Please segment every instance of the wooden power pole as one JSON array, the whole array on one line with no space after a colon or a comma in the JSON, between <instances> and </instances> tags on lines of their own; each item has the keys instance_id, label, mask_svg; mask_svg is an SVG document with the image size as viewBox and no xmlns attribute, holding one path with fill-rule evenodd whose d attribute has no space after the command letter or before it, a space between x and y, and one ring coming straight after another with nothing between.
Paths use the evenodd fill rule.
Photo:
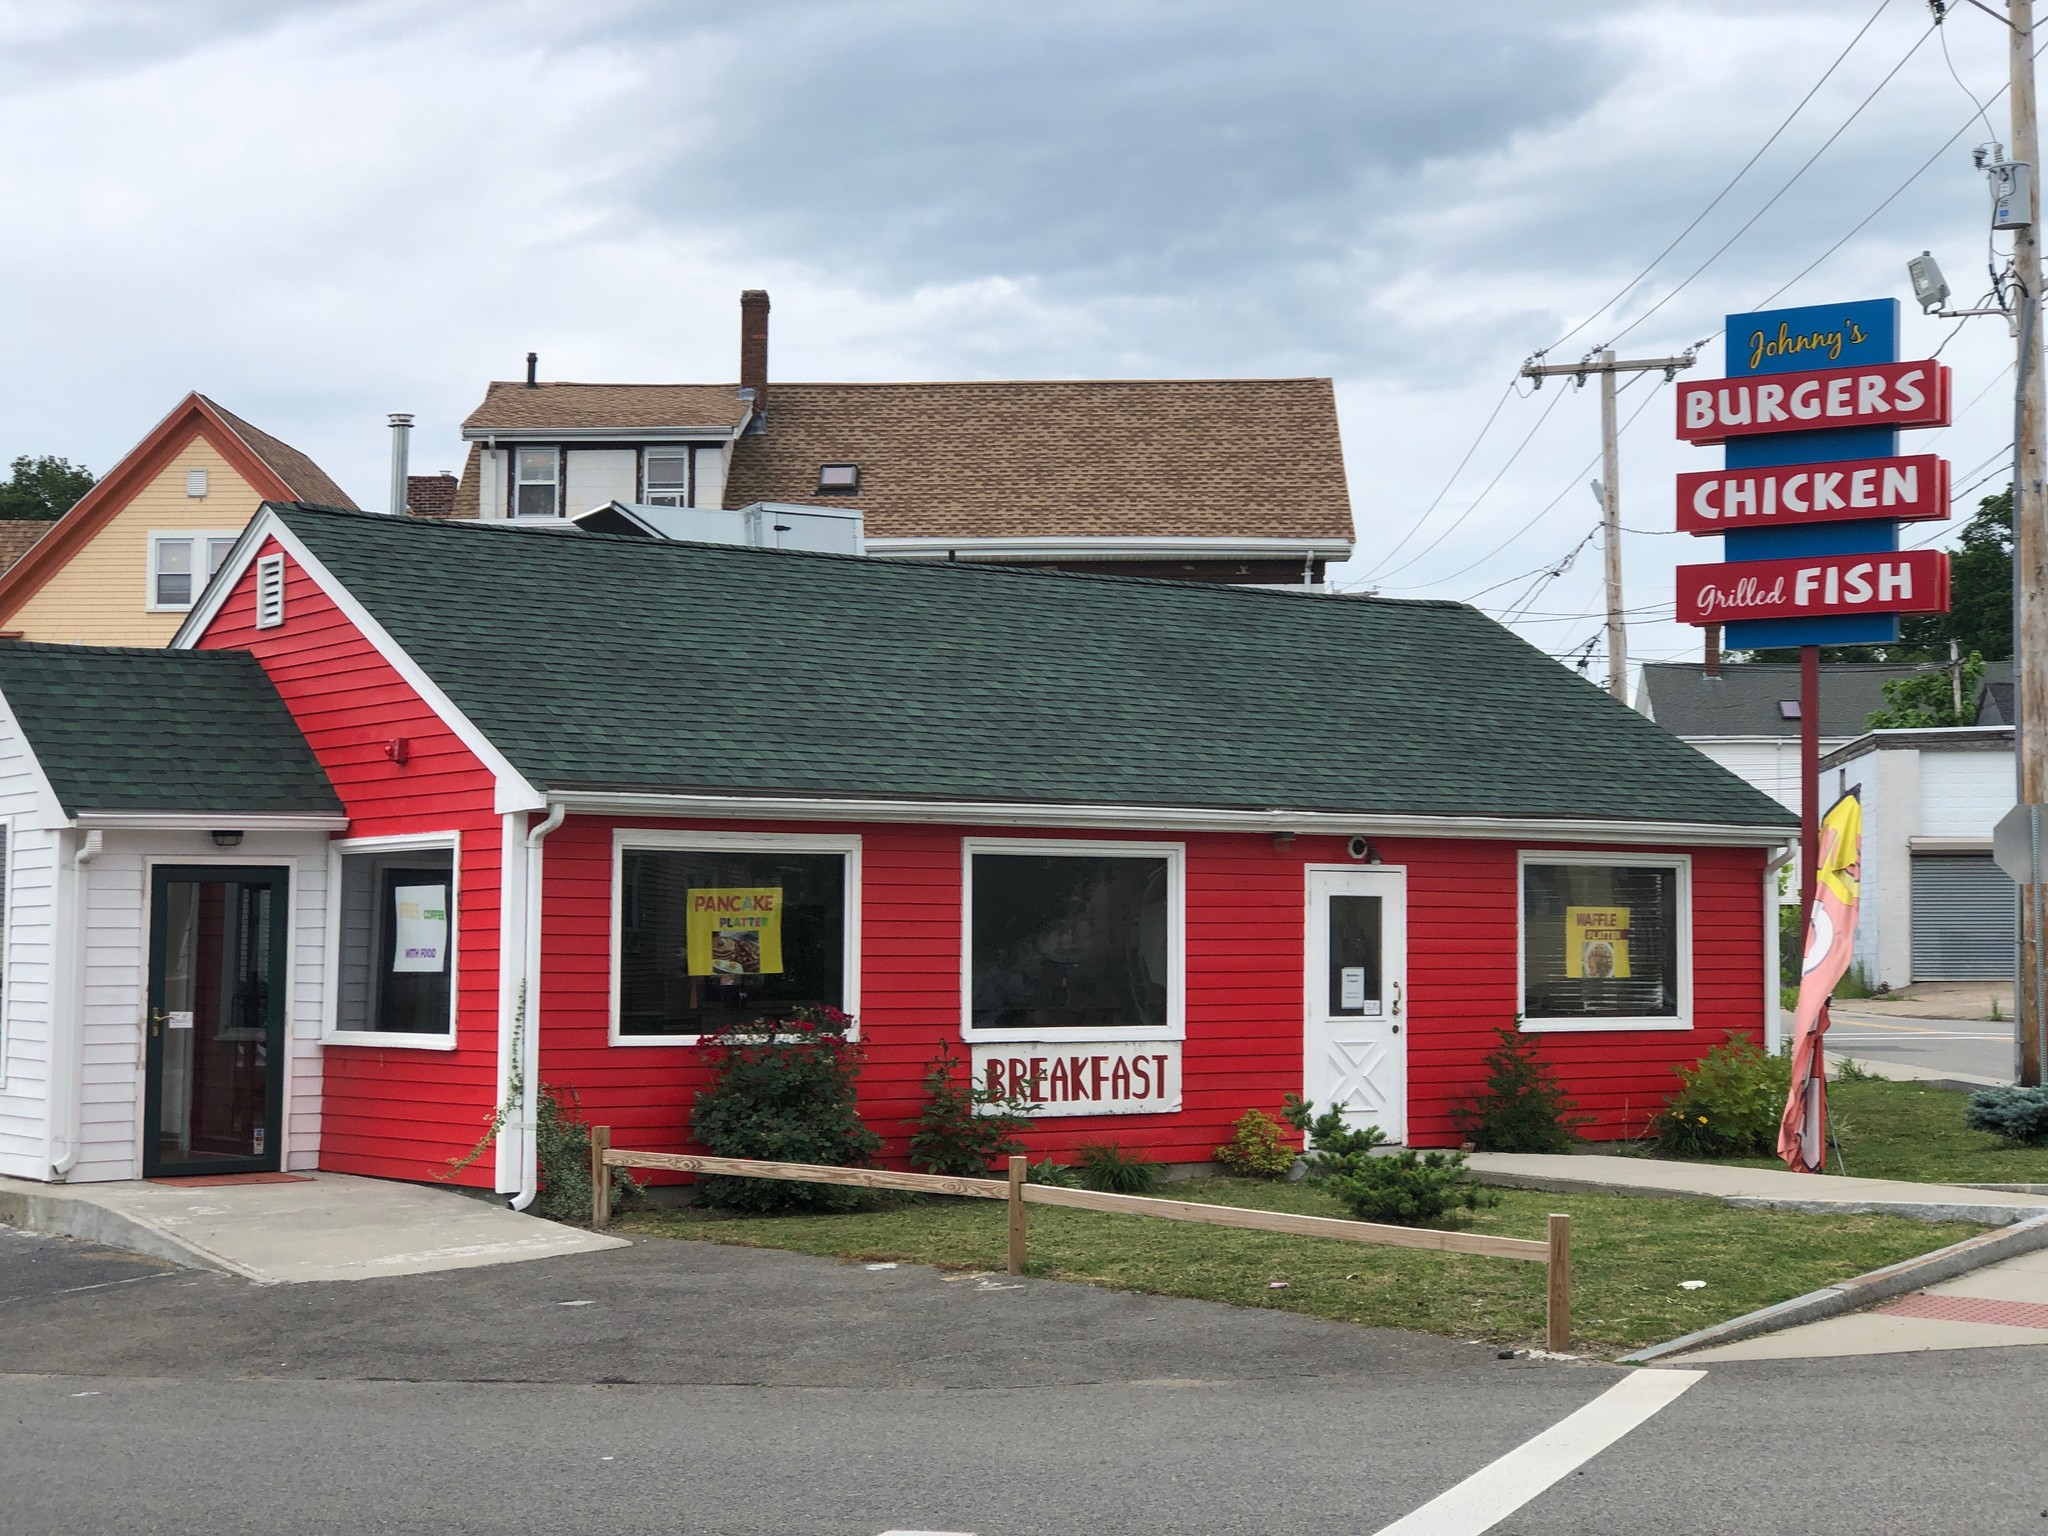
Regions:
<instances>
[{"instance_id":1,"label":"wooden power pole","mask_svg":"<svg viewBox=\"0 0 2048 1536\"><path fill-rule=\"evenodd\" d=\"M1588 375L1599 374L1601 394L1602 478L1600 485L1606 601L1606 646L1608 662L1608 692L1626 705L1628 701L1628 670L1621 548L1616 374L1622 372L1663 371L1668 382L1677 372L1695 365L1696 355L1690 350L1681 357L1619 360L1612 349L1604 349L1574 364L1526 364L1520 372L1540 384L1544 377L1570 376L1582 387Z\"/></svg>"},{"instance_id":2,"label":"wooden power pole","mask_svg":"<svg viewBox=\"0 0 2048 1536\"><path fill-rule=\"evenodd\" d=\"M2013 267L2019 322L2016 389L2014 486L2015 582L2015 650L2017 679L2016 790L2021 805L2048 803L2048 495L2044 495L2042 305L2038 181L2041 171L2036 110L2032 0L2008 0L2012 157L2029 168L2027 222L2014 231ZM2021 1084L2041 1085L2048 1038L2048 965L2043 965L2042 886L2036 882L2021 889L2019 1004L2015 1011Z\"/></svg>"}]
</instances>

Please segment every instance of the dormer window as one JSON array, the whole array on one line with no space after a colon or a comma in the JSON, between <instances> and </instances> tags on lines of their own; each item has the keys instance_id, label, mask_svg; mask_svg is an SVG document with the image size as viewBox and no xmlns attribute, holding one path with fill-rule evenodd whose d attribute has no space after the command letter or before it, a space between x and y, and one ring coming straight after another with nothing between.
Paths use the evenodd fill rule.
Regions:
<instances>
[{"instance_id":1,"label":"dormer window","mask_svg":"<svg viewBox=\"0 0 2048 1536\"><path fill-rule=\"evenodd\" d=\"M817 494L858 495L860 488L859 465L850 463L829 463L820 466L817 484Z\"/></svg>"},{"instance_id":2,"label":"dormer window","mask_svg":"<svg viewBox=\"0 0 2048 1536\"><path fill-rule=\"evenodd\" d=\"M680 448L672 450L650 450L645 453L644 462L645 487L643 500L647 504L670 507L684 507L689 505L688 488L688 448Z\"/></svg>"},{"instance_id":3,"label":"dormer window","mask_svg":"<svg viewBox=\"0 0 2048 1536\"><path fill-rule=\"evenodd\" d=\"M555 447L526 448L516 449L512 513L515 518L554 518L560 516L559 503L560 456Z\"/></svg>"}]
</instances>

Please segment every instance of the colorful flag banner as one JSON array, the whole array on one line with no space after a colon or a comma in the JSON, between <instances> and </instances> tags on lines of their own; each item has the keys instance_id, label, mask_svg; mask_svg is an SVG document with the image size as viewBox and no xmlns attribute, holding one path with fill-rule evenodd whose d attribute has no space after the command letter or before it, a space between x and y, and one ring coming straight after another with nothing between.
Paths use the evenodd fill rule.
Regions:
<instances>
[{"instance_id":1,"label":"colorful flag banner","mask_svg":"<svg viewBox=\"0 0 2048 1536\"><path fill-rule=\"evenodd\" d=\"M1821 821L1813 905L1808 918L1793 1039L1791 1085L1778 1139L1778 1153L1792 1171L1824 1172L1826 1153L1825 1063L1822 1043L1829 1021L1828 1000L1850 963L1860 897L1860 846L1862 814L1858 792L1852 790L1838 799Z\"/></svg>"}]
</instances>

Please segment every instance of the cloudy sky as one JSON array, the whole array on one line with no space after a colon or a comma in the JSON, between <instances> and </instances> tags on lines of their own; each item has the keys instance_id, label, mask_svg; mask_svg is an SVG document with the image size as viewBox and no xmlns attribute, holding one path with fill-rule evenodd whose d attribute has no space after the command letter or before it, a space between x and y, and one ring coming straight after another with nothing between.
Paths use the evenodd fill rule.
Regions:
<instances>
[{"instance_id":1,"label":"cloudy sky","mask_svg":"<svg viewBox=\"0 0 2048 1536\"><path fill-rule=\"evenodd\" d=\"M459 466L458 425L491 377L514 377L532 348L546 377L668 381L733 377L740 287L773 291L773 375L847 380L1325 374L1336 379L1361 548L1346 584L1479 601L1549 651L1568 654L1599 631L1594 392L1510 393L1517 366L1540 347L1565 360L1616 337L1624 355L1662 355L1718 333L1728 311L1907 293L1904 259L1932 248L1964 301L1984 286L1987 199L1968 151L2005 123L2005 29L1962 3L1938 34L1923 0L1690 0L1686 3L1163 0L757 0L745 5L666 0L0 0L0 290L7 305L0 454L58 453L102 471L191 387L307 450L367 506L382 502L386 411L417 412L416 470ZM1706 459L1673 443L1669 394L1653 376L1624 395L1624 544L1635 659L1694 655L1696 636L1668 622L1673 564L1710 555L1669 534L1671 476ZM1964 415L1934 442L1967 487L2010 443L2010 341L1998 321L1973 321L1945 344ZM1907 303L1906 355L1931 353L1951 331ZM1779 137L1669 254L1636 281L1813 91Z\"/></svg>"}]
</instances>

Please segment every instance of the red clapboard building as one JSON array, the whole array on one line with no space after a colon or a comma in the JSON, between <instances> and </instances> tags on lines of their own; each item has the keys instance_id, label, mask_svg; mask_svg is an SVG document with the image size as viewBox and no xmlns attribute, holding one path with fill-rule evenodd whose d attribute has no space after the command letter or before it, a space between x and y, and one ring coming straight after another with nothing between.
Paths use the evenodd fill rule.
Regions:
<instances>
[{"instance_id":1,"label":"red clapboard building","mask_svg":"<svg viewBox=\"0 0 2048 1536\"><path fill-rule=\"evenodd\" d=\"M1759 1039L1776 993L1771 857L1795 830L1779 806L1468 607L560 533L268 505L250 526L162 665L224 679L228 652L250 657L172 772L120 779L130 746L77 747L114 654L69 647L0 646L0 734L50 793L1 805L18 844L71 869L87 840L136 869L137 994L163 1028L125 1089L146 1106L131 1159L107 1150L91 1177L210 1167L303 1167L532 1192L532 1094L545 1083L632 1147L684 1150L707 1030L816 1004L853 1014L867 1054L861 1105L899 1163L929 1064L947 1050L985 1082L1032 1098L1034 1159L1110 1138L1170 1163L1206 1161L1240 1115L1297 1092L1417 1146L1451 1146L1500 1027L1529 1031L1603 1139L1641 1132L1683 1066L1733 1033ZM281 707L316 781L259 815L227 769ZM0 1136L0 1171L47 1178L66 1107L51 1101L45 1142ZM231 967L193 990L179 923ZM300 936L272 971L251 959L278 930ZM502 1111L505 1127L490 1154L458 1164ZM243 999L230 1027L208 1024L218 997Z\"/></svg>"}]
</instances>

